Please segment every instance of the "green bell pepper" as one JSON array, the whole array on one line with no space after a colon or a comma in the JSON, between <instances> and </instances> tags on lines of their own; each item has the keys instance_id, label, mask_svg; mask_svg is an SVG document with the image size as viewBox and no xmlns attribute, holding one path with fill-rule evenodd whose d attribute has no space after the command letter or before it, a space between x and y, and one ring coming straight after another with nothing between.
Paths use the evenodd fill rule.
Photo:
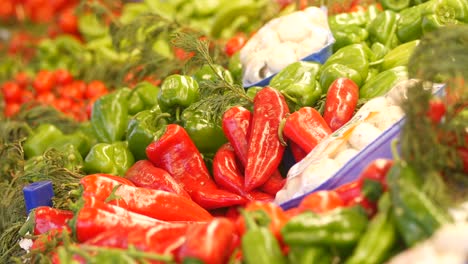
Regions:
<instances>
[{"instance_id":1,"label":"green bell pepper","mask_svg":"<svg viewBox=\"0 0 468 264\"><path fill-rule=\"evenodd\" d=\"M128 112L131 116L141 111L150 109L154 107L154 106L158 104L157 98L159 90L159 87L155 86L148 82L144 81L137 84L133 89L128 97Z\"/></svg>"},{"instance_id":2,"label":"green bell pepper","mask_svg":"<svg viewBox=\"0 0 468 264\"><path fill-rule=\"evenodd\" d=\"M31 135L29 135L23 145L23 149L26 157L30 158L41 155L59 138L63 137L63 132L55 126L51 124L46 123L40 125L35 129Z\"/></svg>"},{"instance_id":3,"label":"green bell pepper","mask_svg":"<svg viewBox=\"0 0 468 264\"><path fill-rule=\"evenodd\" d=\"M379 42L374 42L371 47L372 52L374 53L375 59L377 61L378 61L384 57L389 51L389 48L383 44Z\"/></svg>"},{"instance_id":4,"label":"green bell pepper","mask_svg":"<svg viewBox=\"0 0 468 264\"><path fill-rule=\"evenodd\" d=\"M193 103L199 100L199 86L196 80L190 76L175 74L165 78L158 93L158 103L160 107L163 112L167 112L171 114L175 114L176 120L179 120L181 111L186 108Z\"/></svg>"},{"instance_id":5,"label":"green bell pepper","mask_svg":"<svg viewBox=\"0 0 468 264\"><path fill-rule=\"evenodd\" d=\"M258 91L259 91L264 88L260 86L252 86L247 89L246 94L249 98L253 100Z\"/></svg>"},{"instance_id":6,"label":"green bell pepper","mask_svg":"<svg viewBox=\"0 0 468 264\"><path fill-rule=\"evenodd\" d=\"M326 213L321 214L317 214L311 211L304 212L290 219L281 230L282 237L287 245L294 246L327 246L350 247L356 244L367 227L368 219L366 214L362 207L358 206L352 207L338 208Z\"/></svg>"},{"instance_id":7,"label":"green bell pepper","mask_svg":"<svg viewBox=\"0 0 468 264\"><path fill-rule=\"evenodd\" d=\"M84 165L83 169L87 174L96 173L104 173L123 176L128 169L132 166L134 162L134 158L132 154L128 148L127 142L120 141L111 144L105 143L99 143L93 146L88 154L84 160Z\"/></svg>"},{"instance_id":8,"label":"green bell pepper","mask_svg":"<svg viewBox=\"0 0 468 264\"><path fill-rule=\"evenodd\" d=\"M130 90L126 88L122 88L99 98L93 105L90 121L95 134L99 142L110 143L120 141L124 138L128 120L128 97Z\"/></svg>"},{"instance_id":9,"label":"green bell pepper","mask_svg":"<svg viewBox=\"0 0 468 264\"><path fill-rule=\"evenodd\" d=\"M368 46L364 44L353 44L342 48L335 53L331 55L324 65L321 68L320 79L324 78L327 79L326 76L323 76L323 72L326 72L328 67L334 64L341 64L346 66L354 70L360 74L361 80L357 82L354 80L358 85L362 84L362 80L366 79L368 74L369 62L374 60L374 55ZM321 84L325 91L327 89L327 83L321 82Z\"/></svg>"},{"instance_id":10,"label":"green bell pepper","mask_svg":"<svg viewBox=\"0 0 468 264\"><path fill-rule=\"evenodd\" d=\"M227 82L231 84L234 83L233 77L232 77L231 73L220 65L214 65L214 71L209 65L205 64L195 72L193 78L200 84L204 81L211 81L213 82L219 79L219 76L223 77Z\"/></svg>"},{"instance_id":11,"label":"green bell pepper","mask_svg":"<svg viewBox=\"0 0 468 264\"><path fill-rule=\"evenodd\" d=\"M451 222L451 219L447 212L435 205L433 201L420 189L422 180L412 167L403 162L398 162L392 166L387 176L390 188L390 196L393 206L393 212L395 218L397 229L401 235L406 245L411 247L417 243L430 237L438 228L444 224Z\"/></svg>"},{"instance_id":12,"label":"green bell pepper","mask_svg":"<svg viewBox=\"0 0 468 264\"><path fill-rule=\"evenodd\" d=\"M146 148L154 139L159 130L165 128L165 125L169 123L167 119L170 115L166 113L162 113L158 106L150 110L142 111L138 113L130 120L128 125L126 138L127 140L129 149L133 155L136 160L146 159Z\"/></svg>"},{"instance_id":13,"label":"green bell pepper","mask_svg":"<svg viewBox=\"0 0 468 264\"><path fill-rule=\"evenodd\" d=\"M200 152L206 154L215 153L227 140L222 129L221 122L214 117L209 105L202 105L198 107L189 107L184 110L181 117L182 125L185 129L197 147Z\"/></svg>"},{"instance_id":14,"label":"green bell pepper","mask_svg":"<svg viewBox=\"0 0 468 264\"><path fill-rule=\"evenodd\" d=\"M320 79L320 86L323 87L324 93L326 93L331 85L336 79L344 77L350 79L360 87L363 83L362 75L355 70L347 66L342 64L337 63L327 67L321 72Z\"/></svg>"},{"instance_id":15,"label":"green bell pepper","mask_svg":"<svg viewBox=\"0 0 468 264\"><path fill-rule=\"evenodd\" d=\"M288 263L293 264L324 264L333 263L333 256L330 251L330 250L324 247L302 246L291 246L288 255Z\"/></svg>"},{"instance_id":16,"label":"green bell pepper","mask_svg":"<svg viewBox=\"0 0 468 264\"><path fill-rule=\"evenodd\" d=\"M383 263L388 256L397 239L396 227L394 221L389 193L384 193L379 200L378 210L377 214L370 220L368 227L359 241L350 258L346 260L345 264L376 264Z\"/></svg>"},{"instance_id":17,"label":"green bell pepper","mask_svg":"<svg viewBox=\"0 0 468 264\"><path fill-rule=\"evenodd\" d=\"M279 243L267 226L259 226L251 215L245 211L241 211L247 227L247 232L241 237L241 244L244 260L246 264L284 264L286 261L281 251Z\"/></svg>"},{"instance_id":18,"label":"green bell pepper","mask_svg":"<svg viewBox=\"0 0 468 264\"><path fill-rule=\"evenodd\" d=\"M55 141L49 146L60 150L62 147L70 144L74 146L76 150L80 153L82 157L85 157L89 151L91 147L91 139L83 132L79 130L71 134L64 134L61 136L55 139Z\"/></svg>"},{"instance_id":19,"label":"green bell pepper","mask_svg":"<svg viewBox=\"0 0 468 264\"><path fill-rule=\"evenodd\" d=\"M390 10L386 10L379 14L375 19L371 21L368 28L369 34L369 38L372 43L379 42L385 46L389 48L393 48L398 45L398 39L396 34L397 24L397 14Z\"/></svg>"},{"instance_id":20,"label":"green bell pepper","mask_svg":"<svg viewBox=\"0 0 468 264\"><path fill-rule=\"evenodd\" d=\"M394 68L398 66L407 66L408 64L409 59L417 45L419 44L419 40L415 40L400 45L396 47L387 53L383 58L382 64L380 66L381 71L385 71L389 69Z\"/></svg>"},{"instance_id":21,"label":"green bell pepper","mask_svg":"<svg viewBox=\"0 0 468 264\"><path fill-rule=\"evenodd\" d=\"M360 89L360 94L358 98L371 99L375 97L380 96L385 94L399 82L408 78L407 66L398 66L385 71L381 72L373 78L367 81Z\"/></svg>"},{"instance_id":22,"label":"green bell pepper","mask_svg":"<svg viewBox=\"0 0 468 264\"><path fill-rule=\"evenodd\" d=\"M402 43L408 42L414 40L420 39L422 35L422 5L417 5L419 6L414 6L403 10L399 13L400 17L397 24L397 29L396 33L399 40Z\"/></svg>"},{"instance_id":23,"label":"green bell pepper","mask_svg":"<svg viewBox=\"0 0 468 264\"><path fill-rule=\"evenodd\" d=\"M321 87L316 78L316 77L321 65L315 62L310 62L301 61L290 64L273 77L269 85L282 93L286 98L291 109L297 109L306 106L313 106L320 98L323 92Z\"/></svg>"},{"instance_id":24,"label":"green bell pepper","mask_svg":"<svg viewBox=\"0 0 468 264\"><path fill-rule=\"evenodd\" d=\"M242 64L240 60L240 52L236 52L229 60L228 67L228 69L232 76L234 84L242 84Z\"/></svg>"},{"instance_id":25,"label":"green bell pepper","mask_svg":"<svg viewBox=\"0 0 468 264\"><path fill-rule=\"evenodd\" d=\"M82 168L84 164L82 153L76 148L74 144L65 144L67 145L63 146L59 149L63 154L64 163L63 167L72 171L74 171Z\"/></svg>"},{"instance_id":26,"label":"green bell pepper","mask_svg":"<svg viewBox=\"0 0 468 264\"><path fill-rule=\"evenodd\" d=\"M335 39L335 43L333 45L333 50L336 51L342 48L343 47L353 44L365 42L368 38L369 34L367 30L364 28L358 26L352 25L338 29L332 30L332 33Z\"/></svg>"}]
</instances>

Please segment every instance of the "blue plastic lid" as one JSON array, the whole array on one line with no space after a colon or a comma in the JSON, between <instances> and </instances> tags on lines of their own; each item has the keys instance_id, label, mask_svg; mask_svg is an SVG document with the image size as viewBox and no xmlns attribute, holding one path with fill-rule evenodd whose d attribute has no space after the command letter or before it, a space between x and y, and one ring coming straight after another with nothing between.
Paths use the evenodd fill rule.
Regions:
<instances>
[{"instance_id":1,"label":"blue plastic lid","mask_svg":"<svg viewBox=\"0 0 468 264\"><path fill-rule=\"evenodd\" d=\"M54 194L52 183L51 181L39 181L28 185L23 188L23 193L25 201L27 213L29 213L33 209L40 206L52 206L52 198Z\"/></svg>"}]
</instances>

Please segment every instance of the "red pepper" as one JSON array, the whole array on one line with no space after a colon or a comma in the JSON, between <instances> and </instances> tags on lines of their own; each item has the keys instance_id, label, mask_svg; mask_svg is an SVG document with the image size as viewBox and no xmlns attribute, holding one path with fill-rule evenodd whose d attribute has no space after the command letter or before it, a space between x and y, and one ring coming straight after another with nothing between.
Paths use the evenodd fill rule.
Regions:
<instances>
[{"instance_id":1,"label":"red pepper","mask_svg":"<svg viewBox=\"0 0 468 264\"><path fill-rule=\"evenodd\" d=\"M386 178L387 173L389 170L393 165L393 160L389 159L376 159L369 164L360 174L359 178L363 181L367 179L375 181L381 184L384 192L388 189L387 185Z\"/></svg>"},{"instance_id":2,"label":"red pepper","mask_svg":"<svg viewBox=\"0 0 468 264\"><path fill-rule=\"evenodd\" d=\"M351 79L345 78L338 78L331 84L329 88L327 93L324 112L323 117L325 121L333 132L341 127L351 119L353 115L357 105L359 97L359 87Z\"/></svg>"},{"instance_id":3,"label":"red pepper","mask_svg":"<svg viewBox=\"0 0 468 264\"><path fill-rule=\"evenodd\" d=\"M146 160L140 160L127 170L125 177L135 184L136 186L141 187L149 188L150 189L161 190L174 193L185 197L189 199L191 198L186 191L182 187L168 172L163 169L155 167L150 161Z\"/></svg>"},{"instance_id":4,"label":"red pepper","mask_svg":"<svg viewBox=\"0 0 468 264\"><path fill-rule=\"evenodd\" d=\"M273 202L274 198L274 196L268 193L254 190L250 192L249 193L247 197L250 201L254 201L269 202Z\"/></svg>"},{"instance_id":5,"label":"red pepper","mask_svg":"<svg viewBox=\"0 0 468 264\"><path fill-rule=\"evenodd\" d=\"M232 147L228 142L218 149L214 157L213 162L213 176L215 181L217 185L229 191L245 197L247 194L244 188L243 183L243 177L238 164L236 160L236 155Z\"/></svg>"},{"instance_id":6,"label":"red pepper","mask_svg":"<svg viewBox=\"0 0 468 264\"><path fill-rule=\"evenodd\" d=\"M251 112L246 108L239 106L234 106L227 110L223 115L222 124L223 130L237 157L241 162L244 167L247 165L248 147L248 141L250 129ZM285 182L278 170L276 170L270 178L259 188L263 191L273 196L284 186Z\"/></svg>"},{"instance_id":7,"label":"red pepper","mask_svg":"<svg viewBox=\"0 0 468 264\"><path fill-rule=\"evenodd\" d=\"M32 234L37 235L43 234L55 229L57 230L68 229L67 222L73 218L73 212L66 210L62 210L54 208L47 206L41 206L36 208L31 211L26 222L20 230L20 234L24 235L28 232Z\"/></svg>"},{"instance_id":8,"label":"red pepper","mask_svg":"<svg viewBox=\"0 0 468 264\"><path fill-rule=\"evenodd\" d=\"M429 101L429 108L427 114L427 115L433 124L435 125L439 124L442 119L445 115L446 111L446 107L444 103L441 99L434 98Z\"/></svg>"},{"instance_id":9,"label":"red pepper","mask_svg":"<svg viewBox=\"0 0 468 264\"><path fill-rule=\"evenodd\" d=\"M218 188L212 179L205 164L202 156L184 128L175 124L167 125L165 133L158 139L153 142L147 147L146 152L149 159L154 165L168 171L176 180L180 182L195 202L206 209L212 209L233 206L231 205L246 204L246 199L238 195Z\"/></svg>"},{"instance_id":10,"label":"red pepper","mask_svg":"<svg viewBox=\"0 0 468 264\"><path fill-rule=\"evenodd\" d=\"M96 175L101 177L105 177L116 181L120 183L121 184L132 186L135 186L135 184L131 181L127 179L120 176L113 175L109 174L99 173L97 173L93 175Z\"/></svg>"},{"instance_id":11,"label":"red pepper","mask_svg":"<svg viewBox=\"0 0 468 264\"><path fill-rule=\"evenodd\" d=\"M308 195L302 200L298 206L300 212L306 211L308 210L312 211L316 213L322 213L327 212L336 208L344 206L343 201L340 196L336 191L330 190L325 190L321 191L314 192Z\"/></svg>"},{"instance_id":12,"label":"red pepper","mask_svg":"<svg viewBox=\"0 0 468 264\"><path fill-rule=\"evenodd\" d=\"M302 107L297 111L289 115L286 120L283 130L284 135L289 139L294 142L302 149L309 154L315 147L318 144L329 135L333 132L331 130L327 124L318 111L311 107Z\"/></svg>"},{"instance_id":13,"label":"red pepper","mask_svg":"<svg viewBox=\"0 0 468 264\"><path fill-rule=\"evenodd\" d=\"M146 252L150 252L164 254L170 254L175 255L186 239L186 233L189 225L194 225L194 223L167 223L169 224L146 227L138 227L130 231L121 229L106 231L91 239L86 241L85 244L104 247L127 249L130 244L137 249Z\"/></svg>"},{"instance_id":14,"label":"red pepper","mask_svg":"<svg viewBox=\"0 0 468 264\"><path fill-rule=\"evenodd\" d=\"M212 216L205 210L191 200L179 195L173 193L157 190L118 184L120 183L108 178L97 175L88 175L81 179L81 183L84 189L83 196L94 196L97 200L104 201L111 198L111 193L117 199L112 199L110 203L124 208L136 213L142 214L151 217L162 220L173 221L206 221L212 219Z\"/></svg>"},{"instance_id":15,"label":"red pepper","mask_svg":"<svg viewBox=\"0 0 468 264\"><path fill-rule=\"evenodd\" d=\"M235 227L233 223L226 218L215 218L209 222L202 225L194 225L189 227L187 231L187 239L180 249L178 257L182 262L187 259L196 259L206 264L215 264L226 263L232 252L232 244L234 241Z\"/></svg>"},{"instance_id":16,"label":"red pepper","mask_svg":"<svg viewBox=\"0 0 468 264\"><path fill-rule=\"evenodd\" d=\"M288 106L282 94L278 91L270 87L265 87L256 94L254 100L254 108L249 137L247 163L245 169L245 187L248 192L264 184L277 168L281 161L285 148L278 135L280 122L289 112Z\"/></svg>"},{"instance_id":17,"label":"red pepper","mask_svg":"<svg viewBox=\"0 0 468 264\"><path fill-rule=\"evenodd\" d=\"M377 208L376 203L371 202L362 192L362 188L363 184L362 180L358 179L357 180L344 184L334 190L340 197L343 201L344 205L348 207L356 205L360 205L364 208L368 215L372 215L376 212Z\"/></svg>"},{"instance_id":18,"label":"red pepper","mask_svg":"<svg viewBox=\"0 0 468 264\"><path fill-rule=\"evenodd\" d=\"M305 151L297 144L293 141L290 140L288 143L290 147L291 151L292 154L296 163L299 162L306 157L308 153Z\"/></svg>"}]
</instances>

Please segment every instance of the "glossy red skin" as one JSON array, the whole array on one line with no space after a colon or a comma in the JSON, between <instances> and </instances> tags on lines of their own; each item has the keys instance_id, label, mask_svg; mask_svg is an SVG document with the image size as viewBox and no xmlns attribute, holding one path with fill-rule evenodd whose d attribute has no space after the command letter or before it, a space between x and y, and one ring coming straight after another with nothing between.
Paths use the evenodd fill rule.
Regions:
<instances>
[{"instance_id":1,"label":"glossy red skin","mask_svg":"<svg viewBox=\"0 0 468 264\"><path fill-rule=\"evenodd\" d=\"M79 33L78 28L78 20L72 8L70 8L61 12L61 13L58 18L58 26L59 24L61 30L65 33L71 34L75 34Z\"/></svg>"},{"instance_id":2,"label":"glossy red skin","mask_svg":"<svg viewBox=\"0 0 468 264\"><path fill-rule=\"evenodd\" d=\"M245 197L247 194L244 188L243 183L243 177L241 172L240 167L237 163L236 159L236 155L232 146L228 142L218 149L214 157L213 162L213 177L217 185L224 189L237 194Z\"/></svg>"},{"instance_id":3,"label":"glossy red skin","mask_svg":"<svg viewBox=\"0 0 468 264\"><path fill-rule=\"evenodd\" d=\"M182 261L186 258L195 258L200 260L206 264L213 264L226 263L229 257L232 253L232 244L234 241L235 227L234 223L226 218L215 218L209 222L202 225L194 225L189 227L187 231L187 239L180 249L177 257Z\"/></svg>"},{"instance_id":4,"label":"glossy red skin","mask_svg":"<svg viewBox=\"0 0 468 264\"><path fill-rule=\"evenodd\" d=\"M341 127L351 119L353 115L356 108L359 97L359 87L352 80L345 78L339 78L330 85L327 93L323 118L333 132Z\"/></svg>"},{"instance_id":5,"label":"glossy red skin","mask_svg":"<svg viewBox=\"0 0 468 264\"><path fill-rule=\"evenodd\" d=\"M360 205L364 208L368 215L374 215L377 210L377 205L366 198L362 192L362 183L363 183L361 179L357 179L357 180L344 184L334 190L340 197L343 200L344 206L350 207L348 206Z\"/></svg>"},{"instance_id":6,"label":"glossy red skin","mask_svg":"<svg viewBox=\"0 0 468 264\"><path fill-rule=\"evenodd\" d=\"M62 210L46 206L41 206L34 209L34 235L38 235L43 234L51 230L56 229L61 229L65 228L68 229L67 224L68 221L73 218L73 212L66 210Z\"/></svg>"},{"instance_id":7,"label":"glossy red skin","mask_svg":"<svg viewBox=\"0 0 468 264\"><path fill-rule=\"evenodd\" d=\"M388 187L387 184L386 180L386 176L388 172L393 165L394 164L393 160L389 159L377 159L373 161L361 172L360 177L359 177L361 181L368 179L373 180L379 182L382 186L384 191L386 191Z\"/></svg>"},{"instance_id":8,"label":"glossy red skin","mask_svg":"<svg viewBox=\"0 0 468 264\"><path fill-rule=\"evenodd\" d=\"M300 203L298 206L300 212L307 211L312 211L316 213L322 213L327 212L336 208L342 207L345 205L339 194L335 191L331 190L320 191L314 192L306 196Z\"/></svg>"},{"instance_id":9,"label":"glossy red skin","mask_svg":"<svg viewBox=\"0 0 468 264\"><path fill-rule=\"evenodd\" d=\"M138 161L128 169L124 177L134 183L138 187L142 187L152 189L165 191L177 194L190 199L189 195L183 188L168 172L163 169L154 166L149 160L144 160Z\"/></svg>"},{"instance_id":10,"label":"glossy red skin","mask_svg":"<svg viewBox=\"0 0 468 264\"><path fill-rule=\"evenodd\" d=\"M238 33L227 41L224 48L225 52L229 57L233 56L236 52L240 51L247 41L247 37L242 33Z\"/></svg>"},{"instance_id":11,"label":"glossy red skin","mask_svg":"<svg viewBox=\"0 0 468 264\"><path fill-rule=\"evenodd\" d=\"M86 87L85 94L85 98L93 100L94 99L96 99L108 93L108 89L103 82L96 80L89 82L88 85Z\"/></svg>"},{"instance_id":12,"label":"glossy red skin","mask_svg":"<svg viewBox=\"0 0 468 264\"><path fill-rule=\"evenodd\" d=\"M442 100L438 99L431 99L429 102L429 109L427 115L433 124L437 124L440 123L446 112L446 107Z\"/></svg>"},{"instance_id":13,"label":"glossy red skin","mask_svg":"<svg viewBox=\"0 0 468 264\"><path fill-rule=\"evenodd\" d=\"M73 81L73 77L70 72L64 69L57 69L59 70L55 70L54 74L55 74L57 84L61 85L65 85L70 83Z\"/></svg>"},{"instance_id":14,"label":"glossy red skin","mask_svg":"<svg viewBox=\"0 0 468 264\"><path fill-rule=\"evenodd\" d=\"M226 137L233 148L237 156L241 162L244 167L247 163L248 143L248 136L250 127L251 113L249 110L241 106L234 106L227 110L223 115L222 121L222 125L223 131Z\"/></svg>"},{"instance_id":15,"label":"glossy red skin","mask_svg":"<svg viewBox=\"0 0 468 264\"><path fill-rule=\"evenodd\" d=\"M278 170L276 170L268 179L264 184L259 187L259 191L260 190L270 195L275 196L277 192L281 190L284 186L286 182L286 179L282 177L282 176Z\"/></svg>"},{"instance_id":16,"label":"glossy red skin","mask_svg":"<svg viewBox=\"0 0 468 264\"><path fill-rule=\"evenodd\" d=\"M54 73L50 71L44 70L40 70L42 71L39 71L35 78L33 82L33 86L36 91L38 94L50 92L54 87L56 84L56 77Z\"/></svg>"},{"instance_id":17,"label":"glossy red skin","mask_svg":"<svg viewBox=\"0 0 468 264\"><path fill-rule=\"evenodd\" d=\"M15 82L9 81L11 82L5 82L2 86L2 92L4 100L8 103L19 103L21 100L22 92L23 90L19 84Z\"/></svg>"},{"instance_id":18,"label":"glossy red skin","mask_svg":"<svg viewBox=\"0 0 468 264\"><path fill-rule=\"evenodd\" d=\"M94 196L97 200L104 201L113 193L120 198L109 201L109 203L122 207L130 211L161 220L172 221L206 221L212 219L212 216L205 210L191 200L176 194L168 192L126 185L106 177L101 177L98 175L89 175L82 178L80 182L83 187L83 196Z\"/></svg>"},{"instance_id":19,"label":"glossy red skin","mask_svg":"<svg viewBox=\"0 0 468 264\"><path fill-rule=\"evenodd\" d=\"M318 144L324 139L329 136L332 132L328 125L322 117L318 111L311 107L301 107L297 112L292 113L288 116L283 129L283 133L285 137L294 142L302 149L309 154L315 147Z\"/></svg>"},{"instance_id":20,"label":"glossy red skin","mask_svg":"<svg viewBox=\"0 0 468 264\"><path fill-rule=\"evenodd\" d=\"M245 167L245 187L248 192L264 184L275 171L280 163L284 153L285 147L281 144L278 133L281 120L289 113L289 109L284 97L279 91L270 87L265 87L258 92L254 99L254 110L250 127L250 133L248 143L247 163Z\"/></svg>"},{"instance_id":21,"label":"glossy red skin","mask_svg":"<svg viewBox=\"0 0 468 264\"><path fill-rule=\"evenodd\" d=\"M289 141L289 145L293 156L296 163L299 162L306 157L308 153L306 152L298 145L293 141Z\"/></svg>"},{"instance_id":22,"label":"glossy red skin","mask_svg":"<svg viewBox=\"0 0 468 264\"><path fill-rule=\"evenodd\" d=\"M245 198L233 193L219 189L211 178L202 156L184 128L176 124L167 125L165 133L157 140L151 143L146 149L146 153L148 158L155 166L163 169L170 173L175 179L181 183L184 188L195 202L205 209L213 209L232 206L233 205L245 204L247 200Z\"/></svg>"},{"instance_id":23,"label":"glossy red skin","mask_svg":"<svg viewBox=\"0 0 468 264\"><path fill-rule=\"evenodd\" d=\"M101 173L97 173L95 174L87 175L90 176L94 175L95 176L108 178L118 182L118 183L127 185L132 186L136 186L133 182L123 177L109 174Z\"/></svg>"}]
</instances>

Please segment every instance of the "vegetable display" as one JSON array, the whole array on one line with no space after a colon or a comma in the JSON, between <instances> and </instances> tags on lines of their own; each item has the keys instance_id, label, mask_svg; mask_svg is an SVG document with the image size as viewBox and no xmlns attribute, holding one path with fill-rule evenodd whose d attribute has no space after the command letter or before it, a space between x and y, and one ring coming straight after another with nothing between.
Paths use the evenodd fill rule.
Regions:
<instances>
[{"instance_id":1,"label":"vegetable display","mask_svg":"<svg viewBox=\"0 0 468 264\"><path fill-rule=\"evenodd\" d=\"M468 156L466 66L468 3L462 0L378 1L327 1L312 7L310 1L273 0L211 1L56 1L48 6L44 1L2 1L0 10L0 106L0 263L349 263L405 263L431 259L444 264L445 257L462 264L468 259L465 236L468 232L467 187Z\"/></svg>"}]
</instances>

